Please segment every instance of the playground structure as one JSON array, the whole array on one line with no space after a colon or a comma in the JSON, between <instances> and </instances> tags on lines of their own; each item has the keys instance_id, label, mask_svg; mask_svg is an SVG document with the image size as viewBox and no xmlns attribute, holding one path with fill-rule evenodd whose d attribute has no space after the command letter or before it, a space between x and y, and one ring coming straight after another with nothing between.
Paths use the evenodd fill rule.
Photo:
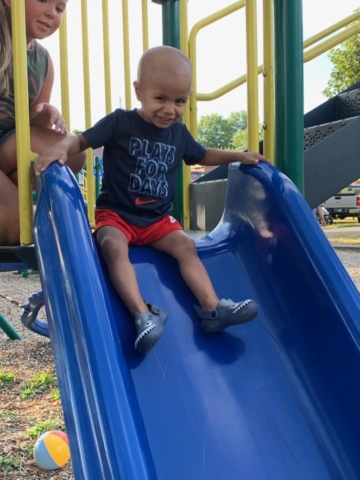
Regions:
<instances>
[{"instance_id":1,"label":"playground structure","mask_svg":"<svg viewBox=\"0 0 360 480\"><path fill-rule=\"evenodd\" d=\"M271 64L272 48L264 64L265 72L275 71L276 120L268 119L264 147L273 149L278 169L265 165L249 168L232 165L229 170L226 203L223 219L211 233L197 242L199 252L220 294L253 297L261 307L260 316L249 325L212 337L202 335L193 318L193 297L182 282L172 259L148 248L133 248L131 254L144 295L173 312L163 338L152 353L143 360L133 350L133 327L130 318L114 292L92 238L84 203L75 179L67 169L54 164L43 173L34 226L35 244L75 476L76 480L147 479L234 478L359 479L359 432L357 428L359 393L356 380L360 371L359 338L359 294L313 217L301 193L303 186L302 160L303 152L302 75L301 2L274 1L263 4L274 9L275 24L265 27L275 33L275 48L281 41L276 63ZM19 111L20 125L19 166L21 196L29 188L30 164L27 117ZM186 48L186 1L163 1L163 14L178 12L182 31L180 46L191 56L195 50ZM253 59L255 38L250 37L248 80L254 89L259 64ZM32 244L31 227L27 230L25 213L22 217L22 244ZM15 25L23 25L21 1L13 0ZM246 6L249 25L253 25L256 1L248 1ZM271 84L265 102L270 113L273 109ZM250 133L249 148L256 151L259 142ZM88 215L91 224L93 200L88 200ZM242 8L246 2L237 2L226 10ZM293 98L283 81L298 93ZM276 93L280 89L286 92L284 101ZM21 39L14 53L21 56ZM255 112L249 112L249 126ZM67 32L62 28L62 42Z\"/></svg>"}]
</instances>

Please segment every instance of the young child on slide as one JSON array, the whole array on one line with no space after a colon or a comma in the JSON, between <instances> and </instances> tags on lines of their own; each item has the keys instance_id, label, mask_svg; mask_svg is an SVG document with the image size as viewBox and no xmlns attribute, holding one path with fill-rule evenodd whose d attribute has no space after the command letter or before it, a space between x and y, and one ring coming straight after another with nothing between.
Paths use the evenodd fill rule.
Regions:
<instances>
[{"instance_id":1,"label":"young child on slide","mask_svg":"<svg viewBox=\"0 0 360 480\"><path fill-rule=\"evenodd\" d=\"M196 297L201 306L194 306L202 328L207 333L221 331L230 326L248 322L257 315L258 307L253 300L234 301L218 298L207 272L197 253L195 242L185 234L180 224L170 215L177 171L183 159L187 165L197 164L214 166L239 161L248 165L271 161L258 153L246 153L205 148L194 139L181 121L191 91L192 71L189 59L178 50L171 47L162 46L149 49L141 57L138 68L138 78L134 83L135 93L142 107L131 111L118 109L75 138L65 138L39 156L35 165L35 171L38 176L52 162L66 163L68 156L76 154L90 147L95 148L104 146L104 175L95 213L96 227L95 234L108 268L114 287L134 318L137 331L135 347L142 354L147 354L160 338L168 315L167 311L144 301L139 289L134 268L129 260L129 245L149 245L174 257L178 261L182 277Z\"/></svg>"}]
</instances>

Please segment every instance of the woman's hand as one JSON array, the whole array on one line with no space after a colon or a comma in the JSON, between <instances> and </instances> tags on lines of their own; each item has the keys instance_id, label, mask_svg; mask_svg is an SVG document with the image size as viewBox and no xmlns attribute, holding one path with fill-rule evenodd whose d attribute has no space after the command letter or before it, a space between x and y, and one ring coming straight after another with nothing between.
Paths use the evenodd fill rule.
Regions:
<instances>
[{"instance_id":1,"label":"woman's hand","mask_svg":"<svg viewBox=\"0 0 360 480\"><path fill-rule=\"evenodd\" d=\"M36 117L32 120L31 124L37 126L35 125L43 126L47 125L51 128L62 134L68 134L68 129L66 123L64 119L58 110L53 106L48 103L39 103L36 107L35 111Z\"/></svg>"}]
</instances>

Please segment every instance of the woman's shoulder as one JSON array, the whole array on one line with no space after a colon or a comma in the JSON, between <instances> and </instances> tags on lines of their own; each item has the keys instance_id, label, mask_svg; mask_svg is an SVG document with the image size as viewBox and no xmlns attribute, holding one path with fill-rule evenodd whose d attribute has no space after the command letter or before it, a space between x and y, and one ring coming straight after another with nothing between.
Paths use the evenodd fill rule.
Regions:
<instances>
[{"instance_id":1,"label":"woman's shoulder","mask_svg":"<svg viewBox=\"0 0 360 480\"><path fill-rule=\"evenodd\" d=\"M31 54L34 56L39 56L45 58L51 57L47 49L41 44L35 40L34 40L33 44L29 52Z\"/></svg>"}]
</instances>

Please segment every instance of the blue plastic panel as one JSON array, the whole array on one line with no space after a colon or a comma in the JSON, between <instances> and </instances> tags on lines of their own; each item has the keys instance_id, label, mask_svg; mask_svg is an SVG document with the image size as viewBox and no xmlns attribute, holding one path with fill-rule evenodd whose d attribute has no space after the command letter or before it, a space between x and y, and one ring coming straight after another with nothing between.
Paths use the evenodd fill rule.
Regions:
<instances>
[{"instance_id":1,"label":"blue plastic panel","mask_svg":"<svg viewBox=\"0 0 360 480\"><path fill-rule=\"evenodd\" d=\"M35 238L52 342L76 480L147 479L171 480L306 479L360 479L359 378L360 374L359 329L360 309L359 294L300 193L292 183L272 166L242 167L231 165L225 213L222 223L208 236L197 241L199 254L208 269L219 296L234 299L254 298L260 304L260 315L245 326L233 327L220 334L206 335L201 331L193 310L195 299L180 277L178 266L173 259L150 248L133 247L130 252L144 298L167 309L171 313L163 337L147 357L140 357L134 349L135 326L113 290L93 241L76 181L65 167L53 165L42 174L43 185L36 217Z\"/></svg>"}]
</instances>

